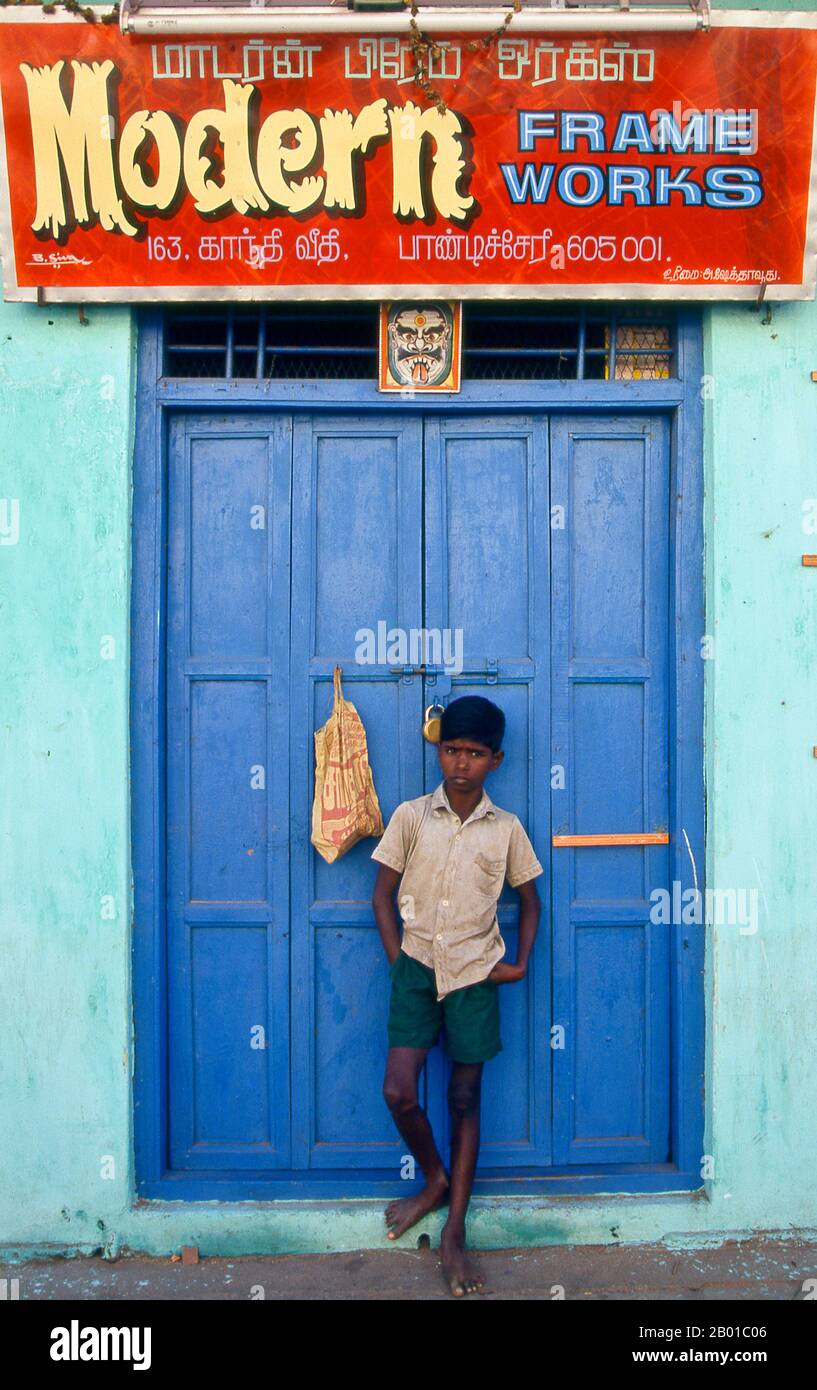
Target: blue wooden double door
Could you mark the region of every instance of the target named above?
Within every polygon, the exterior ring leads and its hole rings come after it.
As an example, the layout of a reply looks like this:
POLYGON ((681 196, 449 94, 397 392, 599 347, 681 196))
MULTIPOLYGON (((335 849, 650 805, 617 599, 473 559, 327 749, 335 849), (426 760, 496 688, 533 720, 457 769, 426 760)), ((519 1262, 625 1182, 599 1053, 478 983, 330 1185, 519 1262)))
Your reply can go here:
MULTIPOLYGON (((503 1052, 486 1067, 480 1172, 498 1175, 667 1162, 670 1143, 670 958, 668 928, 650 921, 652 890, 669 887, 667 845, 553 845, 553 837, 667 831, 669 814, 670 434, 662 415, 445 414, 398 408, 353 413, 179 413, 169 429, 166 663, 167 1026, 168 1164, 173 1172, 273 1181, 331 1170, 353 1195, 362 1180, 398 1181, 404 1148, 382 1100, 389 976, 370 905, 375 870, 370 839, 330 866, 309 845, 314 768, 313 733, 330 715, 334 665, 366 726, 371 765, 384 816, 440 782, 435 752, 420 736, 425 706, 476 691, 501 704, 507 717, 506 758, 487 786, 494 801, 521 816, 543 865, 541 927, 527 981, 501 989, 503 1052)), ((439 1046, 428 1056, 422 1095, 441 1143, 446 1143, 447 1057, 439 1046)), ((512 959, 516 944, 517 896, 505 888, 498 917, 512 959)))

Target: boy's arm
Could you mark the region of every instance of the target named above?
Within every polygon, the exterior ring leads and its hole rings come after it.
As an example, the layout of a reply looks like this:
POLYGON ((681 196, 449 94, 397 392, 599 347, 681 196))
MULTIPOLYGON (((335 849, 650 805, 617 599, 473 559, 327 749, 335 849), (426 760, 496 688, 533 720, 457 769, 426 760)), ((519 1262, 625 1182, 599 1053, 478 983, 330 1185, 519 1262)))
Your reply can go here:
POLYGON ((537 859, 532 845, 519 820, 515 816, 508 847, 506 877, 510 886, 520 893, 520 906, 517 960, 515 964, 503 961, 498 962, 488 977, 498 983, 507 983, 519 981, 525 977, 529 958, 538 928, 540 913, 540 904, 535 878, 543 873, 542 866, 537 859))
POLYGON ((400 926, 394 899, 395 892, 402 876, 401 872, 381 863, 379 869, 373 893, 372 902, 377 927, 390 964, 396 959, 401 947, 400 926))
POLYGON ((529 958, 538 928, 541 906, 536 883, 533 879, 516 886, 520 899, 517 959, 515 965, 503 960, 497 963, 489 974, 488 978, 499 984, 517 982, 526 976, 529 958))

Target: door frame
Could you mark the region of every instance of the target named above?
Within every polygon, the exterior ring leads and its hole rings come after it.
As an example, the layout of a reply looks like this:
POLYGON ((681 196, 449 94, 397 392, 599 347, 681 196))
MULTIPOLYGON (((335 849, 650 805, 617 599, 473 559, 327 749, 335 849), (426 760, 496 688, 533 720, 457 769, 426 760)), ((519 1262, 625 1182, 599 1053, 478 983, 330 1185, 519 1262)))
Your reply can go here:
MULTIPOLYGON (((704 673, 700 644, 705 628, 703 525, 703 336, 700 312, 677 309, 676 378, 657 381, 546 381, 531 383, 466 381, 457 395, 423 395, 412 402, 382 394, 371 381, 214 381, 162 377, 164 313, 157 309, 137 312, 137 364, 132 523, 130 736, 131 852, 134 894, 132 948, 134 1046, 133 1099, 135 1200, 269 1201, 397 1196, 399 1183, 359 1171, 336 1170, 226 1177, 218 1173, 172 1174, 168 1164, 167 1101, 168 1077, 165 902, 165 694, 167 478, 168 420, 179 411, 384 411, 390 408, 451 415, 463 412, 664 413, 670 421, 670 751, 670 871, 682 888, 705 888, 704 673)), ((476 1176, 474 1195, 540 1196, 603 1193, 693 1193, 704 1187, 699 1160, 703 1151, 705 1034, 704 929, 672 925, 671 1034, 671 1162, 549 1170, 535 1175, 476 1176)))

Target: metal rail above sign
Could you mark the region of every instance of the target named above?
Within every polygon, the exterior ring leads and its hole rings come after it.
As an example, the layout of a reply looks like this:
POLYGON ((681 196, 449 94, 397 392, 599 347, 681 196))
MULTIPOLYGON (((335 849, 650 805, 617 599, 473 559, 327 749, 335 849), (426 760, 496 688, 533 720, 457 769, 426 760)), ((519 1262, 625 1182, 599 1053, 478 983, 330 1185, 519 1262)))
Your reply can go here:
MULTIPOLYGON (((227 3, 189 5, 123 0, 120 12, 121 32, 144 35, 253 33, 258 34, 310 34, 367 33, 409 35, 411 16, 405 4, 378 12, 375 6, 358 13, 353 6, 308 5, 227 3)), ((662 3, 658 0, 631 6, 628 0, 613 5, 530 5, 514 15, 512 7, 472 5, 419 5, 415 23, 426 34, 453 32, 485 35, 504 23, 509 13, 513 14, 513 33, 624 32, 687 32, 709 28, 709 6, 706 0, 696 3, 662 3)))

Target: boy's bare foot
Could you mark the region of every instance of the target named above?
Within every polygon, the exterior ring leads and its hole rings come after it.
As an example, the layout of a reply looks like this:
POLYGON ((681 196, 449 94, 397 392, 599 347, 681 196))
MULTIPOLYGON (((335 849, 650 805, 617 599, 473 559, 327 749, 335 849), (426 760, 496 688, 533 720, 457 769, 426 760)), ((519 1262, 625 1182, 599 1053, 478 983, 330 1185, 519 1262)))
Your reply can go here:
POLYGON ((387 1206, 385 1213, 385 1221, 389 1229, 388 1238, 393 1241, 429 1213, 444 1205, 447 1200, 449 1188, 447 1174, 443 1174, 439 1179, 429 1181, 419 1193, 402 1199, 396 1199, 387 1206))
POLYGON ((480 1292, 485 1282, 484 1276, 466 1253, 463 1233, 449 1230, 447 1224, 443 1229, 441 1240, 441 1253, 444 1276, 454 1297, 461 1297, 474 1292, 480 1292))

